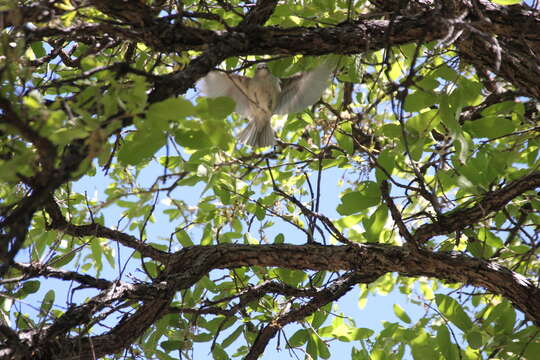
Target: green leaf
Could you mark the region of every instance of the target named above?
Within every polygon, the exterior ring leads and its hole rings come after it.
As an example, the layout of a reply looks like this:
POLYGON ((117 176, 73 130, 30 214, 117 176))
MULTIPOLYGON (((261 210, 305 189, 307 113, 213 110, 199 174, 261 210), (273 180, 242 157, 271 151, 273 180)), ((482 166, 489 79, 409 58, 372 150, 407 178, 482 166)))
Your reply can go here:
POLYGON ((185 230, 182 230, 175 233, 177 234, 175 235, 180 244, 185 247, 192 246, 195 244, 193 242, 185 230))
POLYGON ((148 96, 147 94, 148 90, 148 86, 144 78, 140 77, 136 77, 134 81, 131 90, 124 93, 122 91, 120 95, 123 95, 122 99, 127 103, 129 111, 130 111, 136 114, 140 113, 144 111, 147 105, 148 96))
MULTIPOLYGON (((286 77, 290 76, 294 74, 286 70, 292 66, 293 57, 284 57, 282 58, 271 62, 267 65, 274 76, 281 77, 286 77)), ((289 5, 278 5, 276 8, 276 12, 283 10, 287 10, 288 13, 287 16, 290 14, 291 9, 289 5)))
POLYGON ((515 131, 515 126, 513 122, 509 119, 504 117, 498 116, 486 116, 479 119, 473 121, 469 121, 465 123, 463 127, 465 131, 469 132, 473 137, 480 138, 494 138, 509 134, 515 131))
POLYGON ((32 280, 30 281, 25 281, 21 289, 15 294, 15 297, 23 298, 38 291, 42 282, 36 280, 32 280))
POLYGON ((412 351, 411 351, 414 359, 439 359, 439 355, 435 348, 429 345, 430 344, 426 344, 424 345, 413 345, 412 347, 412 351))
POLYGON ((472 143, 472 140, 468 134, 468 133, 464 132, 460 132, 455 134, 455 138, 454 145, 458 154, 459 160, 460 162, 464 163, 467 161, 472 143))
POLYGON ((497 4, 505 6, 512 5, 520 4, 524 1, 522 0, 490 0, 493 2, 497 4))
POLYGON ((441 78, 447 81, 452 82, 456 82, 456 81, 459 76, 459 74, 452 68, 445 64, 443 64, 440 66, 432 72, 432 75, 437 78, 441 78))
POLYGON ((411 323, 411 320, 407 313, 404 310, 399 304, 394 304, 393 307, 394 312, 397 317, 401 320, 406 323, 411 323))
MULTIPOLYGON (((462 131, 459 122, 457 118, 457 112, 454 107, 450 105, 448 96, 441 97, 440 106, 439 110, 442 122, 449 129, 451 134, 453 135, 457 134, 462 131)), ((444 129, 441 129, 441 130, 444 134, 444 129)))
POLYGON ((217 343, 214 343, 213 345, 214 347, 212 351, 212 355, 215 360, 227 360, 230 358, 229 357, 221 345, 217 343))
POLYGON ((496 249, 502 248, 504 245, 503 241, 498 237, 496 236, 490 231, 484 228, 478 230, 478 239, 479 240, 496 249))
POLYGON ((313 314, 313 318, 311 322, 311 326, 315 329, 319 328, 325 321, 328 318, 329 312, 331 309, 331 303, 330 303, 317 311, 313 314))
POLYGON ((53 266, 57 268, 60 268, 66 265, 71 262, 77 253, 76 251, 71 251, 68 253, 55 256, 50 262, 50 266, 53 266))
POLYGON ((370 354, 365 350, 367 349, 363 349, 359 350, 354 347, 352 347, 351 351, 351 355, 350 359, 353 360, 376 360, 380 359, 377 353, 377 349, 373 351, 370 357, 370 354))
POLYGON ((341 198, 341 204, 337 207, 337 211, 343 216, 351 215, 376 205, 380 202, 380 190, 378 186, 375 182, 367 181, 360 184, 360 191, 352 191, 344 194, 341 198))
POLYGON ((374 331, 372 329, 366 328, 355 328, 350 332, 352 332, 352 336, 353 340, 359 340, 366 339, 370 337, 374 334, 374 331))
POLYGON ((240 325, 227 337, 223 340, 221 344, 223 348, 225 348, 231 345, 239 336, 242 332, 244 328, 244 326, 242 325, 240 325))
POLYGON ((302 130, 302 134, 309 123, 310 122, 305 121, 303 116, 289 116, 287 122, 286 122, 282 133, 285 134, 289 133, 289 132, 293 133, 297 131, 298 130, 302 130))
POLYGON ((208 113, 213 117, 218 119, 222 119, 226 117, 234 111, 236 104, 232 98, 226 97, 219 97, 217 98, 207 98, 208 113))
POLYGON ((477 240, 473 240, 475 241, 468 241, 467 245, 467 249, 472 255, 476 257, 485 259, 489 258, 494 254, 494 250, 489 246, 488 246, 477 240))
POLYGON ((55 298, 55 294, 54 290, 49 290, 45 295, 42 301, 40 309, 40 316, 45 317, 49 312, 54 302, 55 298))
POLYGON ((38 96, 25 96, 23 99, 23 103, 29 108, 33 110, 38 110, 42 106, 41 102, 41 98, 38 96))
POLYGON ((275 236, 274 240, 274 244, 280 244, 284 243, 285 238, 283 234, 284 233, 279 233, 279 234, 275 236))
POLYGON ((439 354, 436 350, 435 345, 431 336, 422 329, 420 329, 417 336, 410 342, 411 350, 414 359, 439 359, 439 354))
POLYGON ((291 269, 279 268, 281 269, 275 269, 275 271, 279 276, 281 280, 290 285, 295 286, 307 279, 307 275, 303 271, 291 269))
POLYGON ((336 132, 335 136, 339 146, 349 154, 352 154, 354 151, 353 140, 351 134, 351 123, 348 122, 343 124, 340 128, 341 128, 341 131, 336 131, 336 132))
POLYGON ((493 104, 487 107, 481 111, 481 116, 499 116, 506 115, 510 117, 514 114, 519 116, 520 118, 524 116, 525 111, 525 107, 523 103, 519 102, 511 101, 504 101, 502 102, 493 104))
POLYGON ((437 102, 437 97, 434 93, 427 92, 420 90, 418 90, 413 93, 407 96, 405 100, 404 106, 404 110, 408 112, 417 112, 434 104, 437 102))
POLYGON ((90 243, 91 254, 91 258, 93 261, 93 268, 97 270, 96 271, 98 275, 102 269, 102 251, 101 242, 99 238, 94 238, 90 243))
POLYGON ((212 227, 210 223, 208 223, 205 227, 200 241, 200 245, 206 246, 211 244, 213 241, 214 240, 213 237, 212 227))
POLYGON ((482 96, 481 97, 482 85, 478 82, 467 78, 459 77, 457 86, 454 90, 449 96, 450 102, 455 109, 460 109, 465 106, 469 106, 476 105, 481 102, 482 96))
POLYGON ((516 318, 516 314, 514 309, 508 301, 503 301, 494 308, 493 313, 497 315, 496 318, 496 323, 495 327, 497 331, 502 333, 511 334, 515 325, 516 318))
POLYGON ((294 348, 302 346, 307 341, 308 337, 308 331, 304 329, 301 329, 297 331, 288 339, 287 347, 292 348, 294 348))
POLYGON ((32 42, 30 45, 37 59, 45 56, 46 54, 46 52, 42 41, 35 41, 37 42, 32 42))
POLYGON ((260 221, 264 220, 265 216, 266 218, 266 213, 265 209, 257 204, 255 208, 255 212, 254 213, 257 219, 260 221))
POLYGON ((440 325, 437 330, 436 339, 437 345, 439 350, 446 360, 450 360, 456 358, 454 357, 455 349, 455 345, 452 344, 450 337, 450 333, 448 329, 445 325, 440 325))
POLYGON ((158 276, 158 268, 155 262, 145 262, 144 265, 144 267, 149 275, 150 276, 154 278, 158 276))
POLYGON ((379 242, 380 236, 388 218, 388 209, 386 205, 382 204, 377 209, 372 215, 368 217, 364 217, 362 222, 364 226, 365 231, 364 235, 369 242, 379 242))
POLYGON ((332 325, 321 328, 318 332, 320 336, 325 337, 333 337, 338 339, 344 342, 348 342, 365 339, 371 336, 374 332, 373 330, 366 328, 357 328, 349 325, 344 322, 343 318, 336 317, 332 321, 332 325))
POLYGON ((162 342, 161 341, 160 345, 163 349, 169 352, 183 348, 183 344, 184 342, 180 340, 167 340, 162 342))
POLYGON ((471 331, 469 331, 466 335, 467 341, 472 349, 479 349, 481 348, 483 344, 482 335, 479 331, 475 330, 471 331))
POLYGON ((195 114, 195 108, 191 102, 185 99, 181 98, 169 98, 165 100, 151 105, 148 110, 147 115, 150 121, 154 120, 178 120, 195 114))
POLYGON ((449 296, 441 294, 436 294, 435 298, 439 311, 449 320, 464 332, 467 332, 473 325, 470 319, 463 309, 461 305, 454 299, 449 296))
POLYGON ((331 355, 327 344, 318 337, 315 337, 315 341, 317 342, 318 353, 320 357, 324 359, 328 359, 330 356, 331 355))
POLYGON ((165 145, 166 135, 159 131, 139 131, 135 134, 131 134, 131 135, 120 149, 118 153, 118 159, 123 163, 129 165, 135 165, 144 161, 148 161, 159 149, 165 145))
POLYGON ((81 68, 85 71, 87 71, 95 68, 99 66, 101 66, 100 65, 96 59, 95 56, 85 56, 81 61, 81 68))
POLYGON ((208 137, 206 133, 200 130, 191 130, 179 129, 175 134, 175 140, 181 145, 188 148, 197 150, 200 149, 205 149, 209 148, 213 146, 212 141, 208 137))
POLYGON ((213 339, 214 335, 211 333, 199 333, 193 337, 193 340, 196 342, 207 342, 213 339))
POLYGON ((419 134, 423 137, 425 136, 440 123, 439 110, 430 110, 419 114, 410 118, 406 123, 406 127, 408 131, 413 132, 413 131, 419 134))
POLYGON ((318 359, 319 355, 318 344, 318 339, 317 335, 312 332, 310 332, 306 348, 306 351, 311 357, 314 360, 318 359))
POLYGON ((402 137, 402 130, 400 125, 396 124, 384 124, 377 132, 378 135, 382 135, 390 138, 399 139, 402 137))
MULTIPOLYGON (((201 326, 215 334, 220 330, 224 330, 228 328, 233 325, 236 321, 235 317, 230 317, 226 318, 222 316, 218 316, 207 322, 203 326, 201 326)), ((215 287, 215 284, 207 277, 205 277, 207 281, 204 287, 207 289, 215 287)))
MULTIPOLYGON (((383 168, 384 168, 385 172, 391 175, 395 166, 396 156, 396 155, 393 151, 389 149, 386 149, 381 152, 377 158, 377 164, 383 168)), ((379 179, 381 180, 386 179, 386 174, 383 179, 379 179)))

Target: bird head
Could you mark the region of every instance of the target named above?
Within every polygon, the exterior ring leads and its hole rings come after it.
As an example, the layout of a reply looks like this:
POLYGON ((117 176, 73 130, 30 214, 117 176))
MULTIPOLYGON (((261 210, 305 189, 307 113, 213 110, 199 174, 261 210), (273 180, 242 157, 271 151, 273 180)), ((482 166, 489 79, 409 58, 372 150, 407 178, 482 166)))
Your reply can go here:
POLYGON ((264 76, 268 74, 269 72, 268 67, 266 63, 258 63, 256 67, 256 76, 260 76, 262 75, 264 76))

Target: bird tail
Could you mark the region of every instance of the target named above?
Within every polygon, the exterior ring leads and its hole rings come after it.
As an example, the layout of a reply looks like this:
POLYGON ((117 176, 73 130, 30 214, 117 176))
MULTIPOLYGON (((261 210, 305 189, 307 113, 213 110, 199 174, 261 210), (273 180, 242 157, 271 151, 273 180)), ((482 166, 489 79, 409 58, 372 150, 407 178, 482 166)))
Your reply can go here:
POLYGON ((258 122, 254 119, 248 123, 246 128, 240 132, 239 137, 240 142, 251 146, 257 148, 275 145, 276 141, 274 131, 272 128, 270 121, 265 121, 263 127, 261 128, 258 127, 258 122))

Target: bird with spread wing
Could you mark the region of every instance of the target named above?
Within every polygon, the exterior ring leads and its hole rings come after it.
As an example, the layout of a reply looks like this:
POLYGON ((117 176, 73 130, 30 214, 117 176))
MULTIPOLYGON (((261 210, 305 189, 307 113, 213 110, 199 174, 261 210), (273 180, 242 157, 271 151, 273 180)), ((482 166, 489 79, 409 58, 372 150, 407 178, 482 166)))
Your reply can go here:
POLYGON ((300 73, 289 78, 281 79, 272 75, 265 63, 258 63, 255 74, 252 78, 239 75, 213 71, 201 80, 200 89, 205 95, 211 98, 225 96, 232 98, 236 104, 235 111, 249 120, 247 127, 239 133, 239 141, 256 148, 269 146, 273 146, 276 142, 274 131, 271 125, 271 117, 275 114, 286 114, 298 112, 313 104, 319 99, 326 88, 331 74, 335 67, 335 63, 331 61, 327 61, 310 71, 300 73))

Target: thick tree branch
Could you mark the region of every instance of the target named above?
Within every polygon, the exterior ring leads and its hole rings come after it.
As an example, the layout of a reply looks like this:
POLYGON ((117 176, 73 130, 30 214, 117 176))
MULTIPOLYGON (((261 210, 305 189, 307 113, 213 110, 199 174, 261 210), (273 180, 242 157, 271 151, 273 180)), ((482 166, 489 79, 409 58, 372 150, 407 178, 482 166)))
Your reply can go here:
MULTIPOLYGON (((256 26, 264 21, 272 9, 273 1, 260 1, 244 19, 250 26, 238 26, 223 32, 218 32, 185 26, 182 22, 172 22, 167 18, 148 18, 151 13, 141 5, 133 6, 127 16, 122 6, 108 6, 106 1, 94 1, 103 10, 107 6, 111 15, 131 18, 131 24, 152 23, 142 31, 135 26, 131 28, 108 25, 107 32, 123 39, 143 42, 158 51, 172 52, 190 49, 198 50, 209 49, 216 55, 216 48, 228 49, 220 57, 251 55, 279 55, 288 54, 319 55, 332 53, 345 54, 354 54, 383 49, 393 45, 401 45, 416 42, 421 39, 426 42, 447 39, 450 33, 459 31, 461 35, 456 37, 456 43, 460 51, 468 61, 483 68, 487 68, 518 86, 524 93, 540 99, 540 71, 530 54, 540 53, 540 13, 524 6, 502 7, 483 0, 477 8, 467 8, 466 2, 460 5, 466 17, 460 17, 436 8, 431 1, 423 1, 414 15, 396 16, 391 20, 365 19, 323 28, 298 27, 285 29, 274 27, 256 26), (494 57, 494 49, 499 47, 498 55, 494 57), (529 62, 520 61, 529 58, 529 62)), ((175 93, 182 93, 205 73, 198 72, 189 77, 189 84, 179 85, 175 93)), ((50 29, 49 37, 53 35, 55 29, 50 29)), ((73 27, 69 33, 78 31, 73 27)), ((81 36, 88 36, 84 30, 81 36)))
POLYGON ((152 25, 155 16, 159 11, 151 7, 140 1, 124 0, 108 1, 110 0, 89 0, 88 2, 107 15, 121 20, 127 24, 137 27, 148 26, 152 25))
POLYGON ((413 253, 406 248, 381 244, 360 244, 356 246, 327 246, 307 245, 303 246, 287 245, 260 245, 256 246, 224 244, 210 247, 194 246, 183 250, 174 255, 174 262, 169 269, 167 278, 175 278, 176 274, 181 274, 184 279, 188 275, 184 273, 194 267, 225 268, 229 269, 244 266, 274 266, 304 270, 354 271, 397 272, 405 276, 426 276, 450 282, 476 285, 507 298, 537 324, 540 324, 540 290, 530 281, 520 275, 494 263, 453 252, 433 252, 423 249, 413 253))
MULTIPOLYGON (((246 266, 264 266, 313 270, 353 271, 363 278, 395 271, 403 276, 424 276, 454 283, 468 284, 481 287, 493 293, 506 297, 531 320, 540 325, 540 290, 530 281, 522 276, 494 263, 455 252, 433 252, 421 249, 413 253, 402 247, 383 244, 359 244, 355 246, 285 245, 244 245, 225 244, 212 246, 195 246, 184 249, 174 255, 174 262, 165 276, 153 285, 142 284, 134 285, 119 283, 112 286, 86 303, 69 310, 41 338, 40 351, 60 351, 50 344, 51 339, 86 321, 99 310, 121 299, 133 299, 145 302, 133 315, 126 316, 122 322, 108 333, 90 338, 65 339, 62 344, 66 354, 77 349, 77 356, 66 358, 81 359, 91 359, 94 353, 98 356, 119 351, 136 338, 149 326, 163 314, 170 312, 169 303, 175 291, 188 288, 213 269, 229 269, 246 266)), ((295 321, 298 317, 291 314, 292 320, 286 322, 295 321)))
MULTIPOLYGON (((378 4, 386 10, 415 15, 396 16, 391 20, 365 19, 322 28, 299 27, 286 29, 258 26, 263 23, 273 11, 276 2, 269 0, 259 1, 238 26, 223 32, 218 32, 186 26, 180 21, 172 22, 168 17, 158 18, 155 10, 141 3, 130 1, 113 4, 107 1, 93 0, 96 7, 108 14, 126 21, 132 27, 108 25, 107 32, 123 39, 143 42, 158 51, 171 52, 190 49, 199 50, 223 47, 230 49, 227 56, 300 54, 309 55, 319 55, 332 53, 353 54, 382 49, 392 45, 399 45, 416 42, 421 39, 426 42, 454 38, 460 53, 472 64, 489 69, 517 86, 525 93, 536 98, 540 99, 540 70, 531 54, 540 53, 540 13, 524 5, 507 7, 496 5, 486 0, 480 0, 476 6, 471 6, 469 2, 458 1, 452 10, 437 8, 432 1, 410 1, 408 11, 400 11, 401 3, 394 1, 378 4)), ((35 8, 25 8, 22 13, 28 12, 33 17, 40 13, 35 8)), ((62 29, 49 28, 49 37, 62 29)), ((28 36, 43 31, 39 28, 29 32, 28 36)), ((77 32, 77 28, 71 28, 69 33, 77 32)), ((81 36, 88 36, 88 32, 81 32, 81 36)))
MULTIPOLYGON (((474 2, 458 0, 441 3, 440 18, 433 25, 446 30, 445 38, 456 45, 462 58, 480 69, 489 70, 511 83, 530 96, 540 100, 540 71, 535 54, 540 53, 540 11, 532 8, 525 4, 514 6, 500 6, 488 0, 479 0, 474 2)), ((383 11, 413 13, 437 11, 437 1, 427 0, 414 0, 407 3, 407 9, 403 9, 403 2, 395 0, 376 1, 372 1, 383 11)))
MULTIPOLYGON (((33 347, 35 355, 39 354, 40 358, 53 358, 91 360, 110 354, 116 353, 129 346, 149 328, 156 321, 167 312, 173 293, 162 291, 156 288, 150 291, 146 289, 144 297, 148 300, 131 315, 127 315, 110 331, 103 335, 88 337, 67 338, 63 335, 79 324, 87 324, 99 310, 115 302, 129 297, 138 291, 142 291, 145 287, 119 283, 114 285, 108 290, 93 298, 83 305, 75 307, 69 310, 50 327, 40 333, 40 342, 33 347)), ((37 337, 32 337, 35 341, 37 337)), ((0 351, 0 356, 4 355, 0 351)))
MULTIPOLYGON (((1 341, 7 345, 11 353, 20 353, 24 354, 26 353, 30 353, 30 347, 24 342, 20 340, 19 334, 12 329, 8 326, 0 322, 0 337, 1 341)), ((0 356, 2 356, 2 350, 0 350, 0 356)))
POLYGON ((458 230, 462 230, 478 222, 492 213, 501 209, 512 200, 527 191, 533 190, 540 186, 540 172, 534 172, 524 177, 515 180, 502 188, 488 193, 472 207, 462 209, 458 208, 446 214, 439 216, 437 221, 420 226, 414 234, 414 238, 421 244, 424 243, 434 236, 449 234, 458 230))

